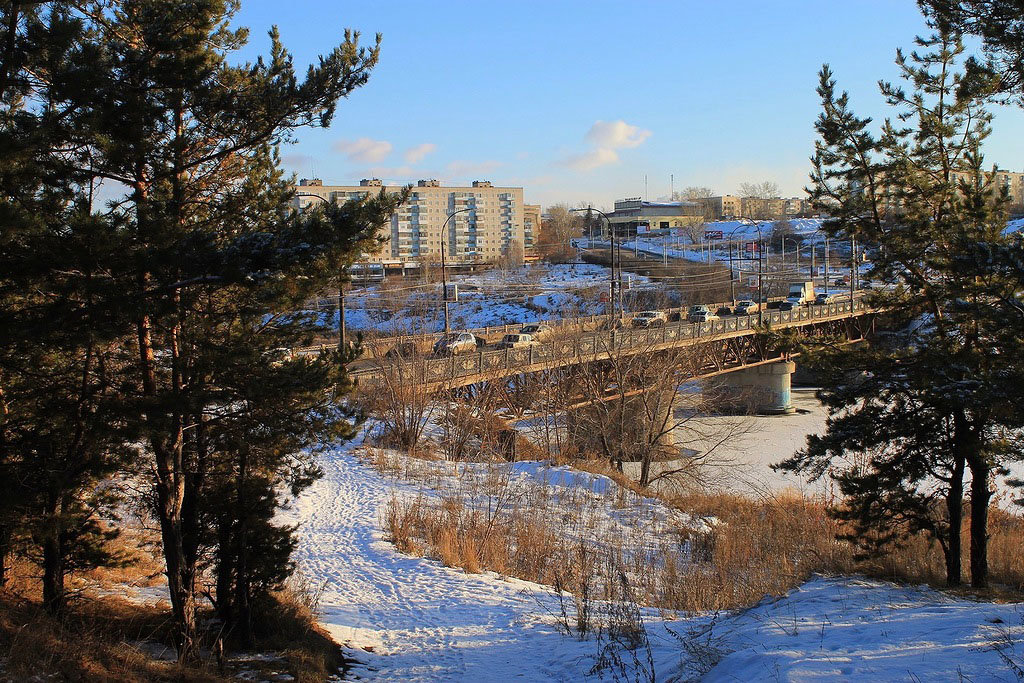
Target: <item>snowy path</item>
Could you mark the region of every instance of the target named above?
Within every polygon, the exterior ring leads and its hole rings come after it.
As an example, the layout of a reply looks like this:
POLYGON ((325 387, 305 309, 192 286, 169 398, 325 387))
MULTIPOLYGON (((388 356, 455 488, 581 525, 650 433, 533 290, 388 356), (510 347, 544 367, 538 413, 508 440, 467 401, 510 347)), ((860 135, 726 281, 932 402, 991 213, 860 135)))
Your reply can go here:
POLYGON ((440 681, 463 680, 484 681, 519 680, 567 680, 578 677, 579 665, 566 648, 579 649, 577 659, 593 652, 594 643, 581 643, 560 633, 537 617, 544 613, 537 601, 539 587, 516 580, 504 581, 491 574, 474 575, 443 567, 439 563, 400 555, 382 537, 380 518, 395 487, 351 455, 338 453, 324 458, 325 477, 301 498, 297 510, 302 521, 297 558, 302 572, 315 584, 328 582, 321 599, 322 623, 337 641, 354 650, 352 655, 367 665, 352 672, 363 679, 440 681))
MULTIPOLYGON (((361 680, 442 681, 564 681, 585 679, 593 666, 597 643, 565 636, 553 626, 551 595, 535 584, 446 568, 437 562, 400 555, 382 537, 381 516, 394 491, 413 496, 416 489, 392 482, 351 455, 351 445, 321 459, 326 475, 301 497, 290 515, 301 524, 296 558, 304 575, 315 585, 326 584, 321 600, 321 624, 361 662, 349 674, 361 680)), ((658 681, 683 681, 702 675, 706 681, 813 680, 942 680, 1013 681, 1018 680, 996 648, 1018 665, 1024 666, 1024 610, 1021 605, 971 602, 931 590, 853 578, 815 578, 779 599, 767 599, 749 610, 666 622, 648 615, 647 626, 653 649, 652 658, 658 681), (669 631, 691 639, 692 661, 683 662, 684 647, 669 631)))

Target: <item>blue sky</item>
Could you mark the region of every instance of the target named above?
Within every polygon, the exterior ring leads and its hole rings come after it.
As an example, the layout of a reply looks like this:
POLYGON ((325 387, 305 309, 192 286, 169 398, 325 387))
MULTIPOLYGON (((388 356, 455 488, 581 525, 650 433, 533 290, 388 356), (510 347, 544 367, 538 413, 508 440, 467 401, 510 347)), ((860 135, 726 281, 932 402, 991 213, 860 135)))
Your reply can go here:
MULTIPOLYGON (((368 44, 377 32, 383 33, 382 56, 368 83, 341 103, 330 129, 300 131, 297 143, 282 150, 286 168, 303 177, 316 175, 328 183, 347 184, 372 175, 397 184, 433 176, 451 184, 486 178, 499 185, 523 185, 528 203, 588 202, 607 207, 614 199, 645 194, 652 199, 669 194, 672 174, 675 188, 703 184, 721 193, 736 192, 743 181, 775 180, 786 196, 803 194, 819 104, 814 90, 820 65, 828 61, 860 114, 881 118, 888 114, 877 91, 876 80, 896 78, 895 48, 911 46, 914 36, 927 30, 913 0, 773 0, 627 2, 558 0, 390 2, 244 0, 236 23, 251 28, 251 43, 241 56, 249 58, 267 50, 266 30, 275 23, 300 68, 340 42, 345 27, 359 30, 368 44)), ((1024 170, 1024 112, 1009 108, 996 110, 995 131, 987 146, 987 161, 1012 170, 1024 170)))

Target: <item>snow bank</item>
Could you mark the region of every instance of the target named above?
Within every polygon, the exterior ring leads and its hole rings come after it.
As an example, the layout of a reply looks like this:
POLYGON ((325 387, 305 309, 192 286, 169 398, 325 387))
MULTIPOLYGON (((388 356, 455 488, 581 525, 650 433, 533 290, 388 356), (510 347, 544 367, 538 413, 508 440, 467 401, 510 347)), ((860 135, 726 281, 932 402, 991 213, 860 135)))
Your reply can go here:
POLYGON ((996 651, 1007 636, 1017 644, 1006 653, 1022 663, 1024 655, 1021 605, 984 603, 954 598, 927 588, 906 587, 858 578, 816 578, 777 600, 768 600, 754 608, 720 621, 712 626, 711 641, 729 652, 703 681, 808 680, 942 680, 1009 681, 1017 680, 996 651))

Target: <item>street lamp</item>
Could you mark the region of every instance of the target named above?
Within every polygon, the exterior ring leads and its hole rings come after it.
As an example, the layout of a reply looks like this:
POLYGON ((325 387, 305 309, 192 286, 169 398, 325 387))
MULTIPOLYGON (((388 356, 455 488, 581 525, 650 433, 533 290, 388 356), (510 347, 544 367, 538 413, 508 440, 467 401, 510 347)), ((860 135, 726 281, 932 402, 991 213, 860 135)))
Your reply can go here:
POLYGON ((453 212, 449 214, 443 224, 441 232, 441 262, 443 293, 444 315, 444 332, 446 335, 450 332, 449 317, 449 301, 446 274, 445 245, 447 236, 446 231, 448 223, 456 214, 473 211, 473 208, 465 208, 453 212))
POLYGON ((571 212, 581 212, 586 211, 588 214, 593 211, 599 213, 606 221, 611 238, 611 274, 612 316, 613 320, 617 319, 615 313, 615 309, 616 289, 619 300, 618 310, 621 317, 622 308, 621 263, 621 253, 617 259, 618 245, 615 231, 608 216, 603 211, 589 207, 583 208, 570 209, 571 212), (619 262, 617 277, 616 274, 616 261, 619 262))
MULTIPOLYGON (((344 351, 347 347, 347 341, 345 319, 345 302, 344 285, 347 280, 347 267, 343 266, 339 276, 338 293, 339 329, 339 342, 338 351, 344 351)), ((330 205, 330 200, 318 194, 306 193, 296 193, 294 197, 307 197, 319 199, 325 203, 330 205)))

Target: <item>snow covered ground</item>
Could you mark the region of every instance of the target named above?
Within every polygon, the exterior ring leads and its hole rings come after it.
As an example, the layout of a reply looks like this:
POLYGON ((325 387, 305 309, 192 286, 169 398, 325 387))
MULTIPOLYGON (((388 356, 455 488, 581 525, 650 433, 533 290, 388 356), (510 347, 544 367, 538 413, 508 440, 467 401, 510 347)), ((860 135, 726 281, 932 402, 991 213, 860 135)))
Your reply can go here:
MULTIPOLYGON (((1004 656, 1019 665, 1024 657, 1024 629, 1021 605, 1000 605, 953 598, 926 588, 903 587, 856 578, 815 578, 788 594, 741 612, 687 616, 643 612, 650 649, 641 645, 636 658, 621 650, 624 670, 593 671, 601 644, 567 635, 557 625, 558 604, 548 588, 490 573, 470 574, 430 560, 400 555, 384 538, 381 519, 391 496, 416 495, 415 488, 384 476, 355 456, 353 444, 323 458, 325 476, 299 499, 291 514, 302 523, 296 557, 301 571, 316 584, 322 582, 321 622, 359 663, 351 674, 361 680, 469 681, 560 681, 590 679, 688 680, 700 676, 709 681, 798 680, 940 680, 1017 681, 1004 656)), ((595 486, 595 480, 556 470, 539 478, 557 484, 595 486)), ((540 469, 530 465, 521 474, 536 479, 540 469)))
MULTIPOLYGON (((599 302, 599 295, 607 290, 609 268, 590 264, 550 264, 536 263, 509 270, 492 269, 480 273, 450 276, 450 281, 459 286, 458 301, 448 305, 452 329, 469 329, 513 323, 525 323, 548 319, 605 313, 606 304, 599 302)), ((421 285, 399 283, 398 287, 387 288, 377 285, 357 290, 346 296, 346 326, 353 330, 372 330, 387 334, 443 330, 442 292, 440 283, 421 285)), ((632 275, 634 282, 643 283, 647 278, 632 275)))

